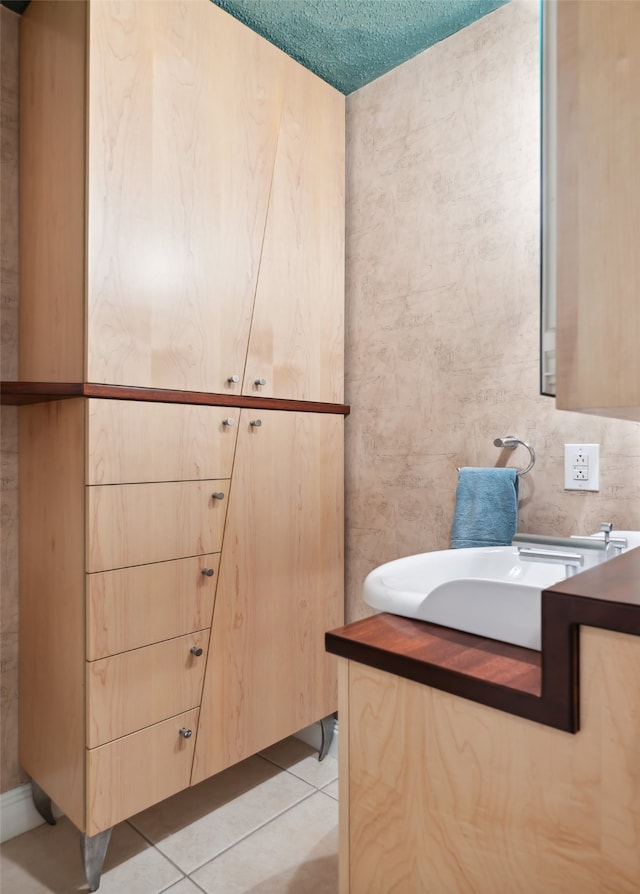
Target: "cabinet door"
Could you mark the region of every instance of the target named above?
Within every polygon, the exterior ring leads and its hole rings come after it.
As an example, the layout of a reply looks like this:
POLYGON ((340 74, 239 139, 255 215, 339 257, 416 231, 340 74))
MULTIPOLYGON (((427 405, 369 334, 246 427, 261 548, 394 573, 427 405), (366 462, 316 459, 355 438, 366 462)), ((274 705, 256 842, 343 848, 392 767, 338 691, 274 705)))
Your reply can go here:
POLYGON ((86 613, 87 659, 91 661, 134 649, 177 636, 210 627, 216 587, 219 554, 211 554, 183 559, 116 569, 86 575, 87 600, 86 613))
POLYGON ((199 706, 208 645, 208 631, 204 630, 166 641, 87 663, 87 743, 89 748, 93 748, 199 706))
POLYGON ((637 49, 640 38, 640 4, 613 0, 607 3, 581 2, 557 3, 558 76, 557 165, 557 407, 640 421, 640 302, 638 295, 640 264, 637 235, 640 230, 640 178, 637 171, 640 154, 640 56, 637 49))
POLYGON ((257 415, 242 410, 236 460, 223 547, 192 782, 199 781, 314 722, 336 710, 337 694, 335 659, 324 650, 324 632, 343 623, 343 417, 334 415, 270 411, 257 415), (261 427, 249 424, 260 417, 261 427))
POLYGON ((20 235, 19 378, 23 380, 66 382, 80 381, 84 375, 85 213, 85 90, 87 7, 82 2, 31 3, 20 20, 19 157, 20 235))
POLYGON ((280 129, 254 310, 244 386, 245 395, 260 394, 292 399, 335 402, 343 402, 344 338, 344 247, 345 111, 344 96, 293 61, 288 59, 287 86, 280 129))
POLYGON ((87 487, 87 571, 91 573, 200 555, 219 551, 223 535, 229 480, 207 480, 205 481, 165 482, 149 484, 105 485, 87 487))
POLYGON ((87 816, 86 831, 88 835, 94 835, 188 787, 194 748, 194 737, 189 733, 197 728, 198 708, 187 712, 108 743, 87 752, 87 816))
POLYGON ((222 478, 230 478, 239 412, 234 408, 122 400, 90 399, 88 403, 88 437, 87 484, 95 485, 222 478))
POLYGON ((243 372, 282 103, 284 54, 210 2, 198 0, 183 3, 98 0, 90 5, 88 113, 88 258, 87 379, 92 382, 220 392, 229 387, 226 378, 243 372))

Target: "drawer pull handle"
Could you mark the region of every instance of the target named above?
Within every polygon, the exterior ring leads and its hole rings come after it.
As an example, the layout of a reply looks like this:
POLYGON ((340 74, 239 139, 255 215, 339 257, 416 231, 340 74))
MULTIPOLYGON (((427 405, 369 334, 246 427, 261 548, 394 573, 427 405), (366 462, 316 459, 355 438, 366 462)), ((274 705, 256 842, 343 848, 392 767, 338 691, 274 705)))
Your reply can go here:
POLYGON ((212 493, 212 498, 216 500, 223 500, 224 498, 224 493, 222 492, 216 492, 212 493))
POLYGON ((182 727, 179 731, 179 735, 186 739, 186 738, 190 738, 192 735, 192 730, 182 727))
POLYGON ((190 653, 197 657, 200 657, 203 653, 203 649, 200 647, 194 646, 190 648, 190 653))
POLYGON ((214 572, 214 568, 203 568, 201 572, 205 576, 209 577, 213 576, 214 572))
POLYGON ((262 423, 261 419, 250 420, 250 425, 253 427, 261 427, 262 423))
POLYGON ((223 419, 223 425, 231 427, 235 424, 235 420, 231 417, 223 419))
POLYGON ((266 385, 267 381, 266 379, 261 377, 261 378, 256 379, 254 383, 257 386, 262 386, 266 385))
POLYGON ((227 382, 230 384, 236 384, 238 383, 240 379, 239 375, 232 375, 227 378, 227 382))

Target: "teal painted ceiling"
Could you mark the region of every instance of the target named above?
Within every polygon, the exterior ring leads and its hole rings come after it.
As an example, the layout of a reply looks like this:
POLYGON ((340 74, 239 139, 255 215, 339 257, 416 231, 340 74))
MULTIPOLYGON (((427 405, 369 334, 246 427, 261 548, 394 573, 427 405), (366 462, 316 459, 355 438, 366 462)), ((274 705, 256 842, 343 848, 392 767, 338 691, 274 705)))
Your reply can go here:
POLYGON ((277 46, 344 94, 349 94, 426 49, 503 5, 510 0, 211 0, 217 5, 277 46))

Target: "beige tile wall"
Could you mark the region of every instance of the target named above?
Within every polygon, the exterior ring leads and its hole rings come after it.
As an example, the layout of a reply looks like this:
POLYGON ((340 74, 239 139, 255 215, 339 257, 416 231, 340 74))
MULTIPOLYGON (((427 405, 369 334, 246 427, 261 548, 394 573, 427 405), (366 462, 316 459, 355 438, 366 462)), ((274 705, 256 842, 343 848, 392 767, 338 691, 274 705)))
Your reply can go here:
MULTIPOLYGON (((513 433, 533 443, 539 455, 535 469, 522 480, 521 530, 566 532, 594 530, 602 519, 612 518, 619 526, 640 528, 640 425, 555 411, 552 399, 538 397, 538 9, 536 0, 516 0, 348 98, 347 308, 348 312, 347 398, 353 409, 347 420, 347 460, 348 614, 352 619, 365 613, 360 596, 362 580, 371 567, 398 556, 448 546, 458 464, 494 464, 501 457, 492 444, 494 436, 513 433), (602 444, 602 488, 599 494, 565 493, 562 488, 562 444, 582 440, 602 444)), ((17 445, 14 408, 2 408, 1 792, 25 780, 17 764, 17 445)), ((14 378, 17 370, 17 17, 2 7, 2 324, 2 377, 14 378)), ((508 461, 526 462, 520 451, 508 461)))
POLYGON ((350 621, 368 613, 361 599, 362 580, 371 568, 394 557, 448 547, 459 465, 527 464, 526 451, 504 456, 493 444, 494 437, 513 434, 532 443, 538 456, 535 468, 521 480, 520 531, 568 533, 596 531, 601 521, 612 520, 620 527, 640 528, 640 425, 554 410, 554 400, 539 396, 539 27, 537 0, 515 0, 347 98, 347 400, 353 409, 347 423, 347 613, 350 621), (593 494, 563 491, 563 444, 581 441, 601 443, 601 491, 593 494))
MULTIPOLYGON (((2 406, 0 428, 1 446, 0 469, 1 492, 0 589, 0 792, 10 789, 27 779, 19 767, 17 758, 18 684, 17 666, 18 652, 18 513, 17 484, 18 462, 17 439, 17 412, 15 408, 2 406)), ((17 375, 18 232, 18 16, 2 7, 0 11, 0 66, 1 86, 0 105, 0 236, 1 250, 0 273, 0 324, 1 342, 0 371, 3 379, 15 379, 17 375)))

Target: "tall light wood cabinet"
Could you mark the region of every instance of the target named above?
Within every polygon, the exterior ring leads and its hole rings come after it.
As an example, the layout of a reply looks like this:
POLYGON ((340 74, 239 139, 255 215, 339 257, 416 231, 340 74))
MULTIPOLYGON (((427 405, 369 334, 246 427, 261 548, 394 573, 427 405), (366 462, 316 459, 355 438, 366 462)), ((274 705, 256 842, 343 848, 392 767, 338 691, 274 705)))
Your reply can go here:
POLYGON ((23 16, 21 38, 23 109, 21 140, 26 177, 22 178, 21 244, 36 261, 25 268, 21 309, 20 379, 38 381, 76 381, 333 402, 343 401, 344 235, 344 97, 207 0, 183 2, 54 2, 38 3, 23 16), (41 164, 44 144, 51 147, 47 165, 41 164), (50 64, 56 65, 57 78, 47 77, 50 64), (51 163, 59 170, 52 183, 51 163))
POLYGON ((343 621, 343 496, 344 206, 344 97, 208 1, 46 0, 30 5, 21 22, 21 218, 20 383, 13 383, 20 409, 21 614, 20 750, 42 808, 52 798, 82 832, 89 885, 95 890, 113 824, 336 711, 337 683, 334 660, 324 652, 324 632, 343 621))
POLYGON ((640 153, 640 58, 636 52, 640 35, 640 4, 614 0, 602 4, 580 0, 557 5, 557 407, 640 421, 640 301, 640 260, 636 235, 640 228, 640 177, 637 164, 640 153))

